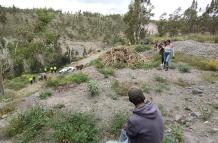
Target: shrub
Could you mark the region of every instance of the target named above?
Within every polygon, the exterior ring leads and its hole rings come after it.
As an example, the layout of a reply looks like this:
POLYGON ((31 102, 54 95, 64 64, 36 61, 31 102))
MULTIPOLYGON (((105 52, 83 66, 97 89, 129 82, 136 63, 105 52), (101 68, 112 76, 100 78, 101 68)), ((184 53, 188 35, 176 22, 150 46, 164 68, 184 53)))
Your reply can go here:
POLYGON ((209 70, 214 71, 218 71, 218 60, 211 60, 207 63, 208 69, 209 70))
POLYGON ((80 84, 89 80, 88 75, 87 75, 83 73, 76 73, 74 74, 62 77, 58 77, 58 78, 52 80, 48 80, 47 82, 47 86, 50 87, 54 87, 63 86, 69 84, 75 83, 80 84))
POLYGON ((48 98, 52 96, 52 92, 50 91, 45 91, 41 93, 39 97, 41 100, 47 99, 48 98))
POLYGON ((15 137, 17 141, 15 142, 30 142, 37 134, 46 124, 49 118, 49 115, 47 111, 40 107, 34 107, 21 114, 20 114, 16 117, 12 119, 9 123, 8 130, 7 128, 7 133, 9 137, 15 137))
POLYGON ((23 76, 19 77, 18 77, 11 80, 6 80, 5 87, 6 85, 6 88, 15 90, 19 90, 25 87, 26 87, 27 84, 29 84, 28 79, 27 77, 23 76))
POLYGON ((183 130, 181 126, 177 124, 174 124, 170 125, 168 128, 167 126, 167 131, 169 131, 165 133, 165 136, 162 142, 163 143, 184 143, 184 134, 183 130))
POLYGON ((88 65, 93 66, 94 66, 98 69, 100 69, 104 68, 104 63, 103 65, 102 60, 103 59, 99 58, 93 61, 88 65))
POLYGON ((128 92, 128 89, 130 85, 130 83, 125 83, 127 82, 123 83, 124 82, 120 83, 119 81, 115 80, 112 84, 112 88, 118 95, 123 96, 127 96, 128 92))
POLYGON ((16 103, 14 102, 10 102, 0 107, 0 117, 3 117, 1 116, 6 115, 12 112, 16 109, 16 103))
POLYGON ((213 110, 208 107, 202 106, 200 108, 201 117, 204 121, 208 121, 206 120, 210 119, 211 115, 212 117, 213 111, 213 110))
POLYGON ((110 68, 101 68, 103 69, 99 69, 99 72, 103 74, 105 78, 109 78, 107 77, 112 76, 114 75, 114 69, 110 68))
POLYGON ((179 67, 179 71, 182 73, 190 73, 191 70, 190 66, 189 66, 186 64, 180 64, 179 67))
POLYGON ((91 80, 91 81, 88 82, 87 86, 89 93, 90 96, 95 96, 99 95, 99 90, 98 85, 96 81, 91 80))
POLYGON ((159 67, 161 63, 161 57, 158 53, 158 55, 153 56, 151 60, 143 65, 143 68, 146 69, 150 69, 159 67))
POLYGON ((116 114, 112 122, 111 129, 111 133, 115 135, 116 135, 120 134, 122 127, 126 122, 127 124, 127 118, 128 120, 127 114, 121 113, 117 113, 119 114, 116 114))
POLYGON ((70 113, 66 114, 62 113, 59 113, 51 123, 51 126, 54 132, 53 133, 52 137, 58 142, 62 142, 81 143, 95 143, 99 142, 99 136, 100 130, 96 127, 96 123, 92 116, 86 114, 76 113, 70 113))
POLYGON ((150 46, 146 45, 137 45, 135 49, 136 52, 143 52, 151 49, 150 46))

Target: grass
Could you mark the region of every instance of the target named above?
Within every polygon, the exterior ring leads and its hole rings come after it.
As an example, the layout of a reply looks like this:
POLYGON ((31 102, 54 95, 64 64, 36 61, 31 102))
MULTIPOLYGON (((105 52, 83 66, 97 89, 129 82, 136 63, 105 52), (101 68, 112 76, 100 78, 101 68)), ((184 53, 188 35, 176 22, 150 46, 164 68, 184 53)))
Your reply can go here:
POLYGON ((184 143, 184 134, 183 129, 180 125, 176 124, 171 124, 171 125, 167 127, 167 131, 169 132, 166 132, 163 140, 162 143, 184 143))
POLYGON ((112 82, 112 88, 117 94, 118 95, 123 96, 127 96, 128 94, 128 88, 130 87, 130 83, 125 82, 124 84, 124 82, 120 82, 116 80, 112 82))
POLYGON ((189 65, 185 64, 180 64, 179 67, 179 71, 182 73, 190 73, 191 71, 191 67, 189 65))
POLYGON ((9 90, 6 90, 5 93, 5 95, 1 95, 0 93, 0 102, 7 102, 13 100, 15 96, 15 93, 9 90))
POLYGON ((74 83, 79 84, 84 83, 82 82, 87 82, 89 79, 88 75, 87 75, 83 73, 74 73, 76 74, 68 75, 63 77, 59 77, 55 79, 51 80, 48 80, 47 82, 47 86, 50 87, 55 87, 62 86, 74 83))
POLYGON ((156 75, 155 74, 154 79, 155 81, 160 83, 167 84, 168 83, 167 79, 164 78, 160 76, 156 75))
POLYGON ((105 78, 109 78, 107 77, 115 75, 114 74, 114 69, 112 68, 106 67, 108 68, 104 68, 98 69, 99 72, 104 75, 105 78))
POLYGON ((91 80, 91 81, 88 82, 87 87, 88 91, 90 96, 95 97, 93 96, 98 96, 100 93, 98 85, 96 81, 91 80))
POLYGON ((5 81, 5 85, 7 89, 19 90, 25 87, 29 84, 28 78, 25 76, 20 76, 22 77, 17 77, 13 79, 9 80, 7 80, 5 81))
POLYGON ((95 60, 90 63, 89 66, 94 66, 98 69, 101 69, 105 67, 103 63, 102 64, 102 60, 103 59, 99 58, 95 60))
POLYGON ((63 104, 58 104, 53 107, 55 109, 60 109, 65 108, 65 105, 63 104))
POLYGON ((208 82, 212 83, 216 81, 218 81, 218 73, 214 73, 216 72, 212 73, 203 73, 201 77, 202 77, 203 80, 208 82))
POLYGON ((210 119, 210 118, 213 114, 213 110, 210 108, 205 106, 201 106, 200 109, 201 116, 202 120, 206 121, 210 119))
POLYGON ((156 83, 154 90, 155 92, 160 93, 161 93, 165 90, 169 90, 169 88, 167 84, 161 83, 156 83))
POLYGON ((194 67, 201 70, 212 71, 218 71, 218 60, 209 60, 204 58, 191 55, 188 55, 183 53, 177 52, 175 58, 176 56, 175 62, 182 62, 194 67))
POLYGON ((190 87, 192 85, 188 84, 190 83, 180 78, 174 83, 177 85, 184 88, 186 87, 190 87))
POLYGON ((99 137, 100 131, 96 126, 96 122, 93 118, 93 117, 87 114, 83 113, 69 113, 65 114, 61 112, 62 113, 58 113, 51 122, 51 127, 53 131, 52 137, 53 137, 56 142, 62 142, 69 143, 67 142, 76 143, 98 143, 99 141, 99 137))
POLYGON ((151 47, 147 45, 138 45, 135 47, 135 51, 138 52, 143 52, 151 49, 151 47))
POLYGON ((119 113, 115 115, 113 121, 112 122, 111 129, 111 133, 114 135, 119 135, 121 131, 122 127, 125 123, 127 123, 128 118, 127 114, 121 113, 119 113))
POLYGON ((7 133, 8 137, 15 137, 17 143, 18 142, 22 143, 25 142, 29 142, 34 139, 34 138, 39 132, 46 124, 49 118, 49 112, 40 107, 34 107, 21 114, 11 120, 7 129, 7 133))
POLYGON ((158 104, 158 107, 163 116, 167 116, 168 114, 166 110, 163 105, 164 104, 158 104))
POLYGON ((142 86, 142 88, 143 92, 148 93, 150 93, 151 88, 150 87, 145 81, 142 86))
POLYGON ((6 104, 0 107, 0 117, 4 116, 2 115, 7 115, 12 112, 15 111, 16 107, 16 102, 13 101, 13 102, 6 103, 6 104))
POLYGON ((141 68, 145 69, 149 69, 158 68, 160 66, 161 62, 161 56, 158 54, 154 56, 150 59, 150 61, 141 65, 141 68))
POLYGON ((10 120, 6 130, 6 134, 8 138, 13 138, 15 142, 20 143, 33 142, 39 138, 42 139, 42 136, 45 136, 47 142, 65 142, 65 143, 69 142, 84 143, 88 142, 93 143, 99 143, 100 130, 96 127, 96 122, 92 115, 87 114, 83 113, 63 112, 59 110, 46 110, 40 106, 36 106, 29 109, 25 112, 21 114, 19 114, 15 117, 10 120), (46 134, 41 135, 42 132, 46 134))
POLYGON ((41 92, 41 93, 39 97, 41 100, 47 99, 52 96, 52 92, 47 90, 48 91, 41 92))

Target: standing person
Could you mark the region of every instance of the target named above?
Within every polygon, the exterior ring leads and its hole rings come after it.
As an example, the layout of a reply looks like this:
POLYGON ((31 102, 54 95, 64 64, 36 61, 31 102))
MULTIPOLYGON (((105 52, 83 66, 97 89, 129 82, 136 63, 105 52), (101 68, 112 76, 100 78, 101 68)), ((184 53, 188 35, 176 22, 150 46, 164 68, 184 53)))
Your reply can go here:
POLYGON ((47 72, 47 68, 45 66, 44 70, 45 74, 47 72))
POLYGON ((53 73, 53 67, 50 67, 50 72, 53 73))
POLYGON ((54 67, 54 71, 56 74, 57 70, 57 67, 55 65, 54 67))
POLYGON ((33 84, 33 78, 31 77, 29 77, 29 80, 30 84, 33 84))
POLYGON ((167 40, 166 43, 166 45, 164 49, 164 68, 167 72, 168 70, 169 66, 169 62, 172 55, 174 59, 174 49, 172 44, 170 40, 167 40))
POLYGON ((128 91, 129 101, 135 105, 135 109, 133 110, 133 114, 129 117, 128 122, 128 123, 124 125, 122 132, 121 138, 119 142, 116 142, 112 141, 106 143, 161 143, 161 142, 163 138, 163 122, 161 113, 156 105, 155 105, 151 102, 147 100, 145 100, 145 97, 142 90, 140 88, 136 87, 130 87, 128 91))

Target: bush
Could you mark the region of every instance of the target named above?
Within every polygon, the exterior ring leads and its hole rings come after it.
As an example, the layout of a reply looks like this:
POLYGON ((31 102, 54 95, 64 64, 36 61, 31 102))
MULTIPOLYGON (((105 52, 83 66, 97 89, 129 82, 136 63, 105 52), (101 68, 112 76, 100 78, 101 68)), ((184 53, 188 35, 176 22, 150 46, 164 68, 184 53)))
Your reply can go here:
POLYGON ((204 121, 208 121, 206 120, 210 119, 211 115, 212 117, 213 111, 213 110, 208 107, 202 106, 200 108, 201 117, 204 121))
POLYGON ((96 127, 96 123, 92 116, 86 114, 76 113, 70 113, 66 114, 62 113, 59 113, 51 123, 51 126, 54 132, 53 133, 52 137, 58 142, 62 142, 81 143, 98 143, 99 141, 99 136, 100 130, 96 127))
POLYGON ((187 64, 180 64, 179 67, 179 71, 182 73, 190 73, 191 71, 190 65, 189 67, 187 64))
POLYGON ((158 53, 158 55, 156 55, 153 57, 152 58, 150 62, 144 64, 143 67, 145 69, 150 69, 159 67, 161 63, 161 57, 158 53))
POLYGON ((122 113, 119 113, 117 114, 116 114, 112 122, 111 129, 112 134, 117 135, 119 135, 122 129, 122 127, 126 122, 127 124, 128 116, 127 118, 127 114, 122 113))
POLYGON ((39 97, 41 100, 47 99, 48 98, 52 96, 52 92, 50 91, 45 91, 41 93, 39 97))
POLYGON ((89 81, 87 85, 88 91, 89 91, 89 95, 93 97, 94 96, 98 96, 99 94, 99 89, 97 83, 98 82, 91 80, 93 81, 89 81))
POLYGON ((16 109, 16 103, 14 102, 10 102, 0 107, 0 118, 4 115, 6 115, 12 112, 16 109))
POLYGON ((118 95, 123 96, 127 96, 128 94, 128 89, 130 85, 131 84, 124 82, 126 83, 120 83, 119 81, 115 80, 112 84, 112 88, 118 95))
POLYGON ((83 73, 76 73, 74 74, 62 77, 58 77, 58 78, 52 80, 48 80, 47 82, 47 86, 50 87, 55 87, 62 86, 74 83, 80 84, 89 80, 88 75, 87 75, 83 73))
POLYGON ((7 129, 7 135, 10 137, 14 137, 16 138, 16 142, 30 142, 39 132, 46 124, 49 118, 49 115, 47 111, 40 107, 34 107, 21 114, 11 120, 7 129))
POLYGON ((147 45, 137 45, 135 49, 136 52, 143 52, 151 49, 151 47, 147 45))
POLYGON ((28 78, 24 76, 20 76, 22 77, 18 77, 11 80, 6 80, 5 87, 6 85, 6 88, 15 90, 19 90, 27 86, 27 84, 29 84, 28 78))
POLYGON ((165 136, 162 142, 163 143, 184 143, 184 134, 183 130, 181 126, 177 124, 171 124, 168 128, 167 126, 167 131, 169 131, 165 133, 165 136))
POLYGON ((93 61, 88 65, 93 66, 94 66, 98 69, 101 69, 105 67, 103 63, 102 64, 102 60, 103 59, 99 58, 93 61))
POLYGON ((99 69, 99 72, 103 74, 105 78, 109 78, 107 77, 112 76, 114 75, 114 69, 110 68, 101 68, 103 69, 99 69))
POLYGON ((214 71, 218 71, 218 60, 211 60, 207 63, 208 69, 209 70, 214 71))

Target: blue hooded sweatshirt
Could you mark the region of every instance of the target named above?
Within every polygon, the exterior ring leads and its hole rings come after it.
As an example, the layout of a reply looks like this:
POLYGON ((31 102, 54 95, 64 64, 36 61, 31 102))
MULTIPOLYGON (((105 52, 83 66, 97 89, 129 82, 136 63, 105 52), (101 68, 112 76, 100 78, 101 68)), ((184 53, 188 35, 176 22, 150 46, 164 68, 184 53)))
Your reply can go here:
POLYGON ((127 135, 129 138, 129 143, 161 143, 161 142, 163 138, 163 123, 162 116, 158 108, 149 101, 148 100, 142 108, 135 108, 133 112, 133 115, 130 116, 128 120, 128 126, 126 129, 127 135))

